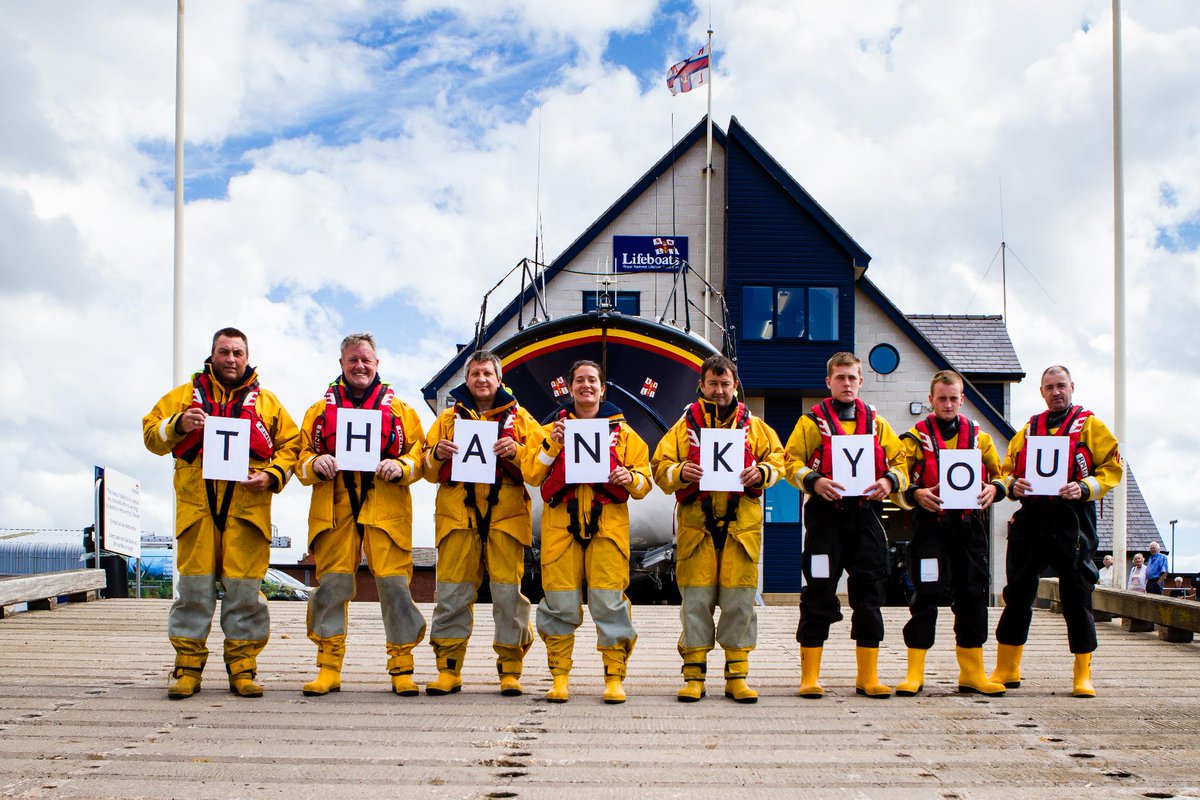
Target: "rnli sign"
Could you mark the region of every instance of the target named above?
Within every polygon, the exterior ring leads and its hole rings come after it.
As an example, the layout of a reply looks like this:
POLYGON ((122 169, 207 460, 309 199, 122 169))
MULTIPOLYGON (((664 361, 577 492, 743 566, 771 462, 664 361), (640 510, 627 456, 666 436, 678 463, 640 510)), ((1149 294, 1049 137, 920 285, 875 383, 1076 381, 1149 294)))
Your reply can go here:
POLYGON ((688 241, 686 236, 665 237, 661 236, 647 236, 615 235, 613 239, 614 261, 615 271, 619 273, 652 272, 676 272, 688 261, 688 241))

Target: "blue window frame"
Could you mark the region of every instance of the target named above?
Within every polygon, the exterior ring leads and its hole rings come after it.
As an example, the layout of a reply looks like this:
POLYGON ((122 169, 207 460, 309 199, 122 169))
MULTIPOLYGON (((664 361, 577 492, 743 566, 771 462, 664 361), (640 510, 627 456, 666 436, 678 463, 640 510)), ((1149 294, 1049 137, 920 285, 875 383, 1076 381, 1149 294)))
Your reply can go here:
POLYGON ((618 291, 614 292, 592 291, 583 291, 582 309, 584 313, 596 311, 600 304, 601 298, 607 298, 607 305, 622 314, 629 316, 640 316, 640 291, 618 291))
POLYGON ((765 340, 784 339, 818 341, 836 341, 838 337, 838 288, 832 287, 759 286, 747 285, 742 287, 742 338, 746 340, 765 340))

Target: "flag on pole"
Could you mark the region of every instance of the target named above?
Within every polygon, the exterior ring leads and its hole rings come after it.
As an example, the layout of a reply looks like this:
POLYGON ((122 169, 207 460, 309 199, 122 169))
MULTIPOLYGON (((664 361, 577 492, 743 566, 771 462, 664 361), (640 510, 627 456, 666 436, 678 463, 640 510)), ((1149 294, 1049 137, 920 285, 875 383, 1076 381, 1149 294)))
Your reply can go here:
POLYGON ((677 63, 670 68, 666 83, 673 96, 682 92, 687 92, 696 87, 701 86, 708 82, 710 62, 709 45, 705 44, 695 55, 677 63))

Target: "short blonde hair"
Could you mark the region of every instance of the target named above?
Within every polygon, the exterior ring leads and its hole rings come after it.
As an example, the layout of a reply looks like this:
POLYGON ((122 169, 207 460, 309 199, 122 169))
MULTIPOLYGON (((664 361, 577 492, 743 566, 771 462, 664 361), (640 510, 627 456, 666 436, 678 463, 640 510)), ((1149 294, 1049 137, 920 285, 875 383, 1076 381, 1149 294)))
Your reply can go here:
POLYGON ((934 389, 937 384, 941 384, 950 385, 955 384, 959 385, 960 389, 965 386, 964 380, 960 374, 953 370, 942 370, 935 373, 932 377, 930 385, 930 396, 934 395, 934 389))
POLYGON ((857 367, 860 377, 862 374, 861 360, 851 352, 842 351, 834 354, 827 362, 827 378, 832 377, 836 367, 845 366, 852 366, 857 367))

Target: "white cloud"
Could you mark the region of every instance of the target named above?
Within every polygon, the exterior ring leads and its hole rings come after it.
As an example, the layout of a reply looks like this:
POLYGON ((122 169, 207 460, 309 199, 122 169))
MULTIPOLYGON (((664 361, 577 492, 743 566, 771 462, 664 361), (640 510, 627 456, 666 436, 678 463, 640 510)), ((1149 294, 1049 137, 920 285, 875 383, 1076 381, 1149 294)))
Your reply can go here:
MULTIPOLYGON (((214 1, 187 5, 189 165, 229 188, 187 206, 186 367, 200 365, 211 330, 230 323, 247 327, 264 380, 298 417, 335 372, 336 342, 355 322, 312 296, 336 287, 370 306, 381 295, 424 316, 401 340, 384 342, 384 374, 420 409, 419 388, 471 330, 480 293, 532 248, 540 125, 541 206, 549 255, 566 246, 669 147, 670 113, 679 136, 703 114, 703 96, 669 97, 658 82, 644 91, 628 68, 600 62, 609 35, 659 30, 681 46, 664 57, 664 67, 702 42, 709 11, 699 9, 685 35, 648 0, 605 4, 436 2, 324 4, 214 1)), ((712 5, 717 51, 714 117, 739 119, 875 259, 868 274, 906 312, 963 313, 999 312, 999 266, 979 285, 1000 242, 1002 183, 1010 329, 1025 368, 1034 378, 1048 362, 1069 362, 1083 402, 1111 420, 1111 35, 1107 2, 867 2, 723 1, 712 5)), ((99 460, 146 481, 148 528, 168 526, 169 465, 142 450, 136 424, 170 382, 171 196, 165 184, 174 122, 174 5, 145 1, 103 9, 84 2, 12 5, 0 22, 5 118, 0 123, 0 379, 11 394, 26 398, 4 443, 16 457, 0 468, 0 525, 80 526, 88 520, 90 465, 99 460)), ((1200 257, 1176 237, 1174 253, 1157 245, 1163 232, 1200 218, 1200 102, 1191 88, 1200 64, 1200 25, 1177 4, 1163 0, 1127 6, 1124 28, 1131 430, 1125 447, 1159 522, 1180 518, 1180 546, 1200 527, 1200 509, 1178 471, 1200 444, 1170 409, 1198 394, 1200 257)), ((278 502, 281 531, 303 540, 307 491, 290 487, 278 502)), ((1037 410, 1034 380, 1014 389, 1014 420, 1037 410)), ((418 519, 429 519, 430 491, 418 499, 418 519)))

